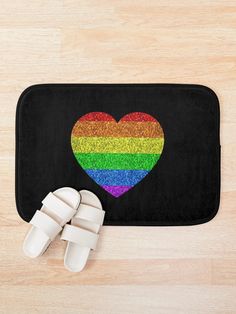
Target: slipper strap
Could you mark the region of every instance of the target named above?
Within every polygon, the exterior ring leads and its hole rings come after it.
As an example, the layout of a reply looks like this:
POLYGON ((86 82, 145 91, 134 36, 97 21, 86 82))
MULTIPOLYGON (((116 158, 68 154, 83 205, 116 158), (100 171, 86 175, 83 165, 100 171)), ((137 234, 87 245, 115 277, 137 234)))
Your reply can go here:
POLYGON ((62 223, 60 224, 64 225, 67 222, 71 220, 71 219, 74 215, 76 213, 76 209, 71 208, 71 207, 56 196, 52 193, 51 192, 43 199, 42 204, 55 214, 57 216, 61 218, 62 219, 62 223))
POLYGON ((89 231, 72 225, 66 224, 63 230, 61 237, 62 240, 64 240, 78 244, 82 247, 87 247, 91 249, 95 250, 99 235, 95 233, 89 231))
POLYGON ((49 216, 43 212, 39 210, 38 209, 30 221, 30 225, 31 224, 42 231, 52 240, 56 237, 56 236, 62 229, 62 227, 54 220, 49 216))
POLYGON ((94 223, 101 226, 103 224, 105 213, 105 211, 89 205, 81 203, 79 207, 78 211, 75 216, 77 218, 83 219, 94 223))

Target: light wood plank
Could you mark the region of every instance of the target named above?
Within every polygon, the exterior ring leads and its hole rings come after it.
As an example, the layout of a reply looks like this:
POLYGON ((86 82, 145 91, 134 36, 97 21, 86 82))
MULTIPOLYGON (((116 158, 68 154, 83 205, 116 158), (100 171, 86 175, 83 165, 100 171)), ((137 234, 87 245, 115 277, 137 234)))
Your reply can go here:
POLYGON ((41 287, 31 286, 12 287, 8 290, 1 288, 0 291, 3 301, 3 308, 6 313, 12 313, 13 306, 12 299, 16 305, 17 313, 21 314, 26 313, 57 313, 61 314, 68 313, 79 313, 114 314, 119 313, 132 314, 136 313, 161 314, 167 314, 172 313, 183 314, 207 314, 211 313, 218 314, 231 314, 235 312, 236 304, 235 295, 236 291, 235 287, 215 286, 195 286, 191 287, 187 286, 180 286, 176 287, 170 286, 128 286, 105 286, 74 286, 70 287, 70 285, 50 287, 45 287, 42 283, 41 287))

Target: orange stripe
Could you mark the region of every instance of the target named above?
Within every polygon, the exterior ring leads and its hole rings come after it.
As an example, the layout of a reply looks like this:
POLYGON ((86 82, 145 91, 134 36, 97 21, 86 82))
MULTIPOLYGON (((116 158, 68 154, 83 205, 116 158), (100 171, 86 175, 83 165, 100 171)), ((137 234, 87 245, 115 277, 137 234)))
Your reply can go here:
POLYGON ((78 121, 75 125, 72 131, 72 135, 75 137, 139 137, 156 138, 156 137, 160 138, 164 137, 162 128, 158 122, 118 122, 120 123, 112 122, 82 122, 78 121))

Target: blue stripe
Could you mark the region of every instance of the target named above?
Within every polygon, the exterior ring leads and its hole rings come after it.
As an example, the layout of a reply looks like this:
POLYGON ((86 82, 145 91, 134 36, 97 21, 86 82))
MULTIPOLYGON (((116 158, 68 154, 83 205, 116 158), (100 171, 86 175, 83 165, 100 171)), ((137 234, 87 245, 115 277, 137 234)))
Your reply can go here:
POLYGON ((140 170, 85 170, 86 172, 97 184, 102 185, 124 186, 132 186, 134 185, 144 178, 149 172, 150 171, 140 170))

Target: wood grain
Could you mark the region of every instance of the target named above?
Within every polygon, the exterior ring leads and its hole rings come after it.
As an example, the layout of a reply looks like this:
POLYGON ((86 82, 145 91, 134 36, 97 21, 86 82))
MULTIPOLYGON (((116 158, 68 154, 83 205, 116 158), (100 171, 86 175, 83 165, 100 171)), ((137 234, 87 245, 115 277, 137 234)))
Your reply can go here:
POLYGON ((0 216, 0 313, 129 313, 236 313, 236 111, 236 2, 231 0, 202 0, 198 1, 188 0, 136 0, 89 0, 36 0, 31 2, 24 0, 0 0, 0 216), (221 108, 222 181, 221 205, 218 215, 209 223, 197 226, 148 228, 140 227, 103 227, 98 251, 92 253, 86 269, 81 274, 71 274, 63 268, 63 259, 65 244, 58 239, 54 242, 43 256, 33 261, 24 257, 22 251, 22 242, 29 226, 19 218, 16 212, 14 197, 14 160, 15 140, 14 131, 16 103, 21 92, 29 85, 49 82, 100 82, 117 83, 121 82, 190 83, 204 84, 214 89, 219 97, 221 108))

